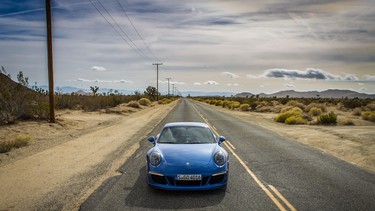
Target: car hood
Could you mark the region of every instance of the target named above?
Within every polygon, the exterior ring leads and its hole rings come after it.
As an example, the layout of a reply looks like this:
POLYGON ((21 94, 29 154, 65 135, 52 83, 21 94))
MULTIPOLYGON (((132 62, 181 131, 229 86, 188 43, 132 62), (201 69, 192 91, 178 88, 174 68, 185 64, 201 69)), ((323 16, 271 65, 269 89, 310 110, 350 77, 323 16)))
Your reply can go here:
POLYGON ((211 160, 213 159, 213 155, 218 144, 158 144, 158 147, 164 159, 168 165, 179 166, 192 166, 190 167, 208 165, 211 160))

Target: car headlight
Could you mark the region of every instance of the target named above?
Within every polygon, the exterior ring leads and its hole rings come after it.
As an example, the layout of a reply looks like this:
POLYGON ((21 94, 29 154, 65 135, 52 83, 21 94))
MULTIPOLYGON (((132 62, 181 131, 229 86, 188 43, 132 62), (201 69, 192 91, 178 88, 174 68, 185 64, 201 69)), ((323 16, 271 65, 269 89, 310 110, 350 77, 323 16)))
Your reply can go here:
POLYGON ((214 160, 217 165, 222 166, 224 165, 226 161, 226 157, 224 153, 221 151, 217 151, 219 152, 216 152, 214 156, 214 160))
POLYGON ((161 160, 161 154, 158 152, 153 152, 150 156, 149 161, 150 159, 150 164, 154 166, 156 166, 160 164, 161 160))

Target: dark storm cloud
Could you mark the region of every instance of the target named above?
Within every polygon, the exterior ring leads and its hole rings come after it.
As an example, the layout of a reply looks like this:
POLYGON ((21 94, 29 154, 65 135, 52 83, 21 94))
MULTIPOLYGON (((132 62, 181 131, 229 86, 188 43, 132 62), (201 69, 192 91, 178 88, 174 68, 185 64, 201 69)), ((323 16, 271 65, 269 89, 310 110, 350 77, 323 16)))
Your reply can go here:
POLYGON ((274 78, 295 79, 306 79, 325 80, 346 80, 350 81, 357 80, 359 79, 354 75, 350 74, 344 76, 334 75, 327 72, 323 70, 311 68, 309 68, 304 71, 297 70, 279 69, 272 69, 266 70, 264 74, 263 73, 263 77, 270 78, 274 78))

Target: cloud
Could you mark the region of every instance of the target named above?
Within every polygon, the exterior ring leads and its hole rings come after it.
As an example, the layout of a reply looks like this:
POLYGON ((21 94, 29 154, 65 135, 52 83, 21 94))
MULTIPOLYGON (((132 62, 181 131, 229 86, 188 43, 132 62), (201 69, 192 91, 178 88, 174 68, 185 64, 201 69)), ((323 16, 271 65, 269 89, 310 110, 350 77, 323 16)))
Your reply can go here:
POLYGON ((295 88, 295 85, 291 83, 286 83, 288 84, 284 84, 285 87, 290 88, 295 88))
POLYGON ((91 70, 94 71, 102 72, 107 70, 105 67, 101 66, 95 66, 91 67, 91 70))
POLYGON ((332 74, 320 69, 310 68, 308 68, 303 71, 299 70, 294 70, 286 69, 274 68, 276 69, 271 69, 265 70, 263 74, 259 76, 255 76, 250 74, 246 76, 251 79, 266 78, 272 78, 293 79, 315 80, 332 80, 353 81, 358 81, 358 77, 353 74, 347 74, 343 76, 339 75, 336 75, 332 74))
POLYGON ((229 72, 222 72, 221 75, 229 77, 233 79, 240 77, 239 76, 233 73, 229 72))
POLYGON ((203 85, 199 82, 195 82, 195 83, 192 84, 198 86, 199 86, 203 85))
POLYGON ((219 83, 218 82, 209 80, 209 81, 204 82, 203 84, 206 85, 218 85, 219 83))
POLYGON ((81 82, 98 83, 133 83, 133 81, 121 79, 122 80, 100 80, 98 79, 92 80, 80 78, 76 79, 78 80, 66 80, 69 82, 74 82, 72 81, 81 82))

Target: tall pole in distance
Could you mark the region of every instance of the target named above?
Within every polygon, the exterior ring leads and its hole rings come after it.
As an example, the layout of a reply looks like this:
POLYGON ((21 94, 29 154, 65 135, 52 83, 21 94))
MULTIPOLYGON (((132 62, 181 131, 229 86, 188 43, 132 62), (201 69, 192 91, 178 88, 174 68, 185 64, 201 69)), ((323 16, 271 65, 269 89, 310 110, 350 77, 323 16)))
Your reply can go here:
POLYGON ((172 84, 172 94, 174 97, 174 92, 175 88, 175 86, 174 88, 175 84, 172 84))
POLYGON ((170 95, 170 91, 169 80, 172 78, 166 78, 168 81, 168 98, 170 95))
POLYGON ((159 65, 164 65, 161 63, 154 63, 152 64, 157 66, 157 88, 156 86, 157 92, 157 102, 159 98, 158 85, 159 84, 158 79, 159 75, 158 77, 159 73, 158 75, 158 69, 159 65))
POLYGON ((55 110, 54 89, 54 83, 53 56, 52 35, 52 23, 51 18, 52 20, 51 9, 51 0, 46 0, 46 16, 47 36, 47 40, 48 60, 48 68, 49 88, 49 99, 50 117, 50 121, 51 123, 55 123, 55 110))

